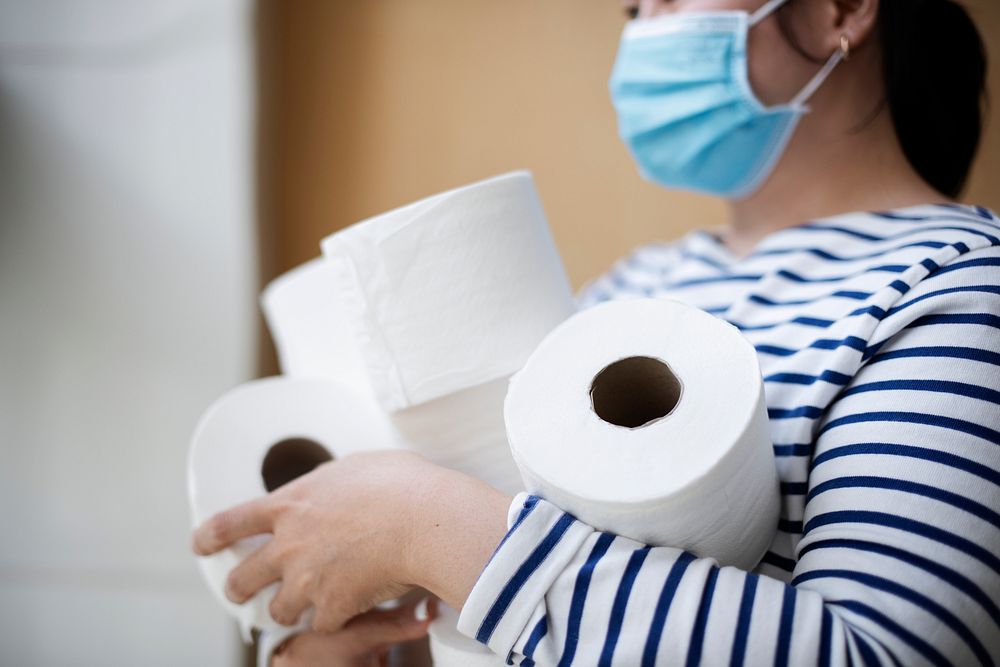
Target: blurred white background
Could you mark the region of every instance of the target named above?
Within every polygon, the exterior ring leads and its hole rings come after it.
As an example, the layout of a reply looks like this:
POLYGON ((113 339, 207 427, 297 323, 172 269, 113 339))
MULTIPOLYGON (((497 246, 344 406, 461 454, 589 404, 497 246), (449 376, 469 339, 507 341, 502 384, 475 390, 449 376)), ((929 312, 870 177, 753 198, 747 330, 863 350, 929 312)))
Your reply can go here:
POLYGON ((253 117, 252 6, 245 0, 0 0, 0 527, 0 666, 235 665, 242 654, 235 627, 203 586, 188 548, 189 521, 184 484, 187 443, 200 412, 222 391, 256 374, 256 236, 253 208, 253 117))

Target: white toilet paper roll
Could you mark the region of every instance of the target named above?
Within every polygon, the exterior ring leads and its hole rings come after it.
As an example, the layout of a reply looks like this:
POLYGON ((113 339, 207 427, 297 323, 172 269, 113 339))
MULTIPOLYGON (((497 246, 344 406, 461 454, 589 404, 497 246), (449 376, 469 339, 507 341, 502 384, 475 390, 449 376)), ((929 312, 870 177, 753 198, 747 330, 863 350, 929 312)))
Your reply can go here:
POLYGON ((457 629, 458 613, 443 603, 438 602, 438 616, 429 626, 429 644, 434 667, 503 667, 505 660, 490 650, 484 645, 460 633, 457 629))
POLYGON ((762 382, 755 350, 734 327, 695 308, 671 300, 647 299, 606 303, 575 315, 545 338, 523 369, 513 377, 504 408, 511 449, 529 489, 595 527, 647 543, 688 549, 696 555, 714 557, 722 564, 749 568, 755 566, 771 542, 778 522, 779 495, 762 382))
POLYGON ((508 446, 503 413, 503 405, 508 385, 508 378, 502 378, 430 401, 392 414, 390 419, 405 447, 420 453, 434 463, 472 475, 509 494, 517 493, 523 489, 523 483, 508 446))
MULTIPOLYGON (((334 381, 314 378, 295 379, 279 377, 248 382, 223 395, 204 414, 193 435, 188 462, 188 491, 194 525, 198 525, 218 512, 261 496, 328 460, 359 451, 398 447, 397 435, 372 401, 334 381)), ((243 605, 234 605, 224 595, 225 583, 230 571, 244 558, 268 540, 268 535, 240 541, 231 548, 210 557, 199 559, 199 564, 210 588, 223 605, 238 619, 245 633, 249 627, 276 630, 284 628, 272 620, 267 607, 278 585, 269 586, 243 605)))
POLYGON ((399 410, 512 374, 521 366, 541 339, 575 310, 573 297, 530 174, 515 172, 441 194, 359 223, 322 241, 323 254, 338 271, 338 297, 347 305, 376 396, 388 411, 399 410))
POLYGON ((337 379, 357 390, 370 391, 367 372, 360 356, 353 327, 345 316, 345 308, 336 299, 337 272, 322 258, 316 258, 295 268, 272 281, 261 294, 260 304, 275 345, 282 374, 293 377, 324 377, 337 379))

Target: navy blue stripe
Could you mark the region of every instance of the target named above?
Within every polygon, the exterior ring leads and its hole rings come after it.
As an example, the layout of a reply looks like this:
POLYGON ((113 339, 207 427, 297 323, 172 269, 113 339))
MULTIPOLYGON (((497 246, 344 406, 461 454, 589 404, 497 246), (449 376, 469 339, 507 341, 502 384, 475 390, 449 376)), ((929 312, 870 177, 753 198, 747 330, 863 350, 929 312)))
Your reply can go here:
POLYGON ((576 652, 580 635, 580 626, 589 587, 594 570, 597 564, 606 553, 614 540, 614 536, 606 533, 601 533, 598 537, 594 546, 586 561, 581 567, 578 573, 571 600, 566 637, 562 656, 558 664, 559 667, 566 667, 571 664, 576 652))
POLYGON ((729 282, 753 282, 758 281, 764 276, 760 274, 743 274, 739 275, 730 275, 699 278, 675 282, 670 282, 665 286, 670 289, 681 289, 690 287, 729 282))
POLYGON ((1000 529, 1000 514, 981 504, 958 494, 930 485, 904 480, 875 476, 845 476, 824 482, 813 487, 807 495, 807 503, 823 493, 837 489, 856 488, 882 489, 902 492, 939 501, 969 513, 1000 529))
POLYGON ((515 533, 527 517, 535 508, 540 498, 533 495, 526 498, 515 522, 503 537, 500 542, 494 550, 489 559, 488 564, 492 562, 496 555, 506 543, 511 535, 515 533))
POLYGON ((803 533, 803 525, 802 521, 795 521, 783 518, 779 520, 778 529, 783 532, 791 534, 799 534, 803 533))
POLYGON ((833 420, 824 425, 819 431, 820 436, 834 429, 847 425, 862 423, 905 423, 925 425, 967 434, 983 439, 992 443, 1000 445, 1000 432, 972 422, 941 415, 896 411, 875 412, 854 414, 833 420))
MULTIPOLYGON (((933 664, 943 667, 952 667, 950 662, 932 646, 922 639, 904 628, 880 612, 860 602, 843 600, 844 601, 832 601, 827 604, 841 607, 873 621, 898 637, 933 664)), ((861 637, 855 632, 855 637, 861 644, 861 637)))
POLYGON ((1000 266, 1000 257, 985 257, 987 258, 972 259, 959 262, 951 263, 941 268, 935 272, 934 276, 929 276, 928 279, 943 275, 955 271, 978 267, 991 266, 1000 266))
POLYGON ((793 587, 785 585, 779 624, 779 630, 774 663, 775 667, 787 667, 789 656, 796 601, 796 594, 793 587))
POLYGON ((915 391, 932 392, 963 396, 993 403, 1000 405, 1000 392, 986 387, 959 382, 933 380, 910 379, 904 380, 881 381, 863 384, 852 387, 841 394, 840 398, 873 391, 915 391))
POLYGON ((904 445, 884 443, 858 443, 829 450, 818 455, 812 461, 813 468, 828 461, 847 456, 864 455, 873 455, 905 457, 929 461, 957 469, 975 475, 1000 487, 1000 472, 977 462, 962 457, 938 450, 904 445))
POLYGON ((896 305, 887 312, 889 316, 897 314, 897 313, 923 301, 951 294, 964 293, 989 294, 1000 295, 1000 286, 988 285, 972 285, 939 290, 918 296, 906 302, 896 305))
POLYGON ((926 279, 936 272, 941 266, 932 260, 928 259, 923 259, 925 260, 921 260, 920 265, 926 269, 927 273, 924 278, 926 279))
POLYGON ((759 578, 757 574, 747 574, 744 578, 744 586, 741 598, 730 661, 730 667, 743 667, 746 655, 746 650, 749 638, 753 607, 759 578))
POLYGON ((832 651, 833 647, 832 642, 833 620, 831 612, 824 606, 822 610, 821 618, 820 641, 818 656, 818 667, 830 667, 832 659, 832 651))
MULTIPOLYGON (((969 210, 971 208, 963 205, 953 206, 949 206, 945 204, 933 205, 937 208, 948 209, 946 215, 911 216, 887 211, 879 212, 870 212, 871 215, 890 221, 919 222, 925 222, 929 221, 940 222, 946 222, 951 221, 978 224, 982 224, 983 221, 977 217, 973 211, 969 210), (961 215, 954 215, 958 213, 961 215)), ((992 218, 984 218, 988 221, 992 218)))
POLYGON ((910 285, 900 280, 895 280, 890 283, 889 287, 891 287, 900 293, 900 295, 904 295, 909 292, 912 288, 910 285))
POLYGON ((500 621, 519 591, 558 543, 575 520, 571 515, 563 513, 555 525, 521 565, 510 580, 501 591, 486 615, 477 633, 476 638, 480 643, 487 644, 500 621))
POLYGON ((717 567, 713 566, 708 574, 697 613, 689 644, 686 662, 686 667, 695 667, 700 666, 706 629, 719 571, 717 567))
POLYGON ((771 551, 767 551, 761 561, 761 563, 765 563, 771 565, 789 573, 795 570, 796 561, 790 558, 787 558, 771 551))
POLYGON ((825 382, 839 386, 845 386, 854 379, 848 375, 834 371, 826 370, 818 375, 814 375, 791 373, 778 373, 770 375, 764 378, 764 382, 787 384, 810 385, 820 381, 825 382))
MULTIPOLYGON (((869 383, 855 386, 840 394, 840 399, 857 394, 876 391, 917 391, 943 393, 951 395, 959 395, 1000 405, 1000 391, 959 382, 928 380, 894 380, 869 383)), ((777 420, 799 418, 817 419, 823 416, 825 409, 814 406, 801 406, 794 408, 768 408, 768 418, 777 420)))
MULTIPOLYGON (((685 259, 689 259, 700 262, 715 269, 726 273, 730 270, 727 264, 716 259, 700 253, 697 253, 681 245, 680 255, 685 259)), ((658 268, 662 274, 662 267, 658 267, 658 268)))
POLYGON ((807 572, 795 578, 793 585, 797 586, 812 580, 824 578, 833 578, 858 582, 870 589, 883 591, 905 600, 927 612, 958 635, 979 659, 982 665, 994 665, 985 647, 971 631, 951 612, 930 598, 910 588, 876 575, 844 569, 826 569, 807 572))
POLYGON ((805 316, 801 316, 790 319, 768 324, 752 325, 737 322, 729 320, 732 325, 744 332, 753 332, 770 330, 791 324, 815 328, 828 328, 847 318, 865 315, 869 315, 880 321, 887 315, 887 311, 878 306, 870 305, 854 310, 836 320, 805 316))
POLYGON ((907 265, 883 265, 870 268, 857 272, 846 275, 817 278, 808 278, 786 269, 779 270, 776 274, 777 276, 795 283, 806 284, 834 283, 843 282, 870 273, 887 273, 900 274, 906 272, 910 267, 907 265))
POLYGON ((862 357, 862 362, 867 362, 878 354, 885 345, 890 342, 891 338, 887 338, 879 342, 869 344, 863 352, 862 357))
POLYGON ((940 528, 908 518, 881 512, 848 510, 821 514, 809 520, 803 529, 806 534, 822 526, 846 523, 855 523, 884 526, 913 534, 951 547, 981 562, 996 573, 1000 575, 1000 559, 990 551, 967 539, 940 528))
POLYGON ((599 662, 600 667, 611 666, 616 646, 619 638, 628 601, 633 585, 644 562, 649 553, 651 547, 645 546, 633 552, 627 564, 612 605, 608 628, 605 641, 599 662))
POLYGON ((847 539, 828 539, 810 543, 801 549, 799 554, 800 558, 813 551, 828 549, 845 549, 875 553, 901 561, 932 574, 974 600, 987 611, 994 623, 1000 628, 1000 606, 974 582, 960 573, 943 565, 938 562, 893 546, 863 540, 847 539))
POLYGON ((736 322, 731 322, 739 331, 749 332, 770 330, 778 327, 792 324, 816 328, 828 328, 837 322, 836 321, 809 317, 797 317, 790 320, 783 321, 776 323, 757 325, 748 325, 736 322))
POLYGON ((947 314, 929 315, 921 317, 917 319, 906 327, 906 329, 912 329, 927 326, 955 324, 967 324, 985 326, 1000 329, 1000 317, 987 313, 968 313, 966 314, 947 314))
POLYGON ((535 663, 533 659, 535 649, 542 638, 546 635, 548 630, 547 617, 543 615, 533 629, 524 647, 524 653, 525 657, 520 664, 521 667, 533 667, 535 663))
POLYGON ((799 418, 818 419, 824 414, 824 409, 819 407, 811 406, 798 406, 800 407, 786 409, 782 408, 768 408, 768 418, 775 420, 779 420, 799 418))
POLYGON ((810 456, 813 452, 813 443, 805 444, 788 444, 774 445, 773 449, 776 457, 799 457, 810 456))
POLYGON ((747 298, 751 302, 770 307, 804 306, 828 300, 834 298, 842 298, 852 300, 863 301, 873 296, 872 293, 856 291, 839 290, 834 292, 807 299, 803 299, 786 301, 779 301, 771 299, 762 295, 752 294, 747 298))
POLYGON ((990 210, 984 207, 976 205, 971 207, 983 218, 990 221, 994 222, 998 222, 998 217, 993 214, 990 210))
POLYGON ((780 491, 782 496, 795 495, 803 495, 807 493, 808 489, 808 482, 780 482, 780 491))
POLYGON ((870 365, 896 359, 911 358, 955 358, 986 363, 1000 367, 1000 354, 986 350, 964 347, 940 346, 928 346, 926 347, 917 347, 881 353, 871 359, 867 364, 870 365))
POLYGON ((682 552, 672 566, 661 590, 644 647, 642 662, 642 667, 655 667, 657 654, 669 611, 679 585, 686 570, 695 557, 687 552, 682 552))
POLYGON ((802 351, 811 349, 830 350, 834 350, 840 347, 849 347, 863 353, 868 345, 865 340, 855 336, 849 336, 843 339, 819 339, 804 348, 796 349, 770 345, 760 345, 754 346, 758 353, 784 357, 792 356, 802 351))
POLYGON ((831 262, 846 263, 874 259, 912 248, 923 248, 940 249, 953 245, 940 241, 918 241, 889 248, 868 254, 853 256, 839 256, 821 248, 809 247, 785 248, 770 249, 759 251, 750 255, 752 258, 782 256, 792 254, 807 254, 831 262))
MULTIPOLYGON (((883 667, 883 663, 878 657, 872 648, 867 638, 856 632, 852 636, 864 663, 865 667, 883 667)), ((886 650, 895 665, 899 665, 898 660, 882 644, 882 648, 886 650)))
POLYGON ((976 219, 980 218, 987 221, 994 222, 998 220, 989 210, 984 207, 976 205, 969 205, 953 203, 942 203, 933 205, 934 207, 944 209, 948 211, 961 213, 967 215, 962 215, 960 219, 966 219, 967 216, 975 216, 976 219))
MULTIPOLYGON (((842 234, 863 240, 878 242, 882 242, 898 240, 906 237, 929 232, 946 231, 956 231, 968 233, 988 239, 994 245, 1000 244, 1000 239, 984 231, 972 228, 942 225, 923 225, 895 234, 887 236, 879 236, 851 229, 846 227, 816 223, 810 223, 796 229, 804 231, 828 231, 842 234)), ((967 221, 976 224, 982 224, 981 221, 971 219, 967 221)), ((948 222, 946 219, 936 218, 937 221, 948 222)))

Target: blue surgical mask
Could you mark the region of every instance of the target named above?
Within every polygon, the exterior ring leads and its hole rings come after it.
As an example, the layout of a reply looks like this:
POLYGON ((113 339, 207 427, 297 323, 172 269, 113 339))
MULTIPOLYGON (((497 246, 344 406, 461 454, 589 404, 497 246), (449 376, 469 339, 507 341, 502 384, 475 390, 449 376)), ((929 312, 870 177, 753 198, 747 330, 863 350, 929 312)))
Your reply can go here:
POLYGON ((805 104, 842 58, 839 50, 790 103, 767 108, 753 93, 748 79, 747 52, 747 32, 788 0, 770 0, 752 15, 742 11, 682 12, 629 22, 625 29, 610 82, 611 97, 618 115, 620 136, 629 148, 644 178, 667 187, 700 192, 736 199, 750 195, 764 183, 782 155, 802 115, 808 110, 805 104))

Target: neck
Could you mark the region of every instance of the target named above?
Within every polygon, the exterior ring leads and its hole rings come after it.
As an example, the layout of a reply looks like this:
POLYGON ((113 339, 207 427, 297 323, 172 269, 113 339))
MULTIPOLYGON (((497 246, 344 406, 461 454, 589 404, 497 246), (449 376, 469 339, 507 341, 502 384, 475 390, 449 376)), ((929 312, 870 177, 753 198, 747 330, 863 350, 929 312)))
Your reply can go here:
POLYGON ((944 202, 948 199, 926 184, 910 165, 898 143, 888 110, 884 105, 872 120, 859 122, 845 103, 841 109, 825 109, 825 114, 808 114, 802 119, 796 134, 773 174, 759 191, 747 198, 730 202, 730 223, 723 235, 724 242, 735 255, 743 255, 751 251, 762 238, 775 231, 811 220, 854 211, 883 210, 915 205, 944 202))

